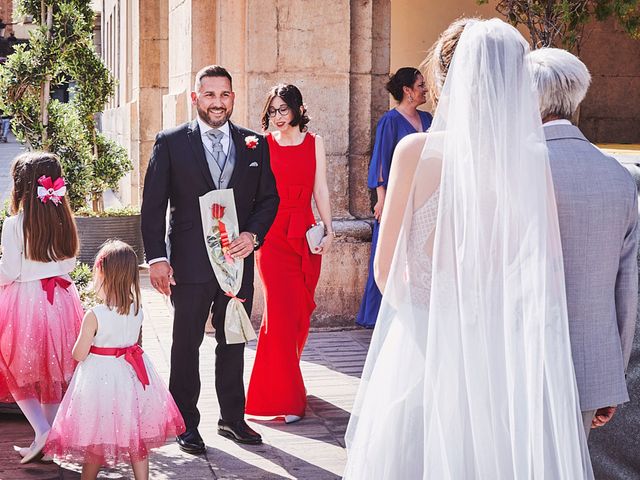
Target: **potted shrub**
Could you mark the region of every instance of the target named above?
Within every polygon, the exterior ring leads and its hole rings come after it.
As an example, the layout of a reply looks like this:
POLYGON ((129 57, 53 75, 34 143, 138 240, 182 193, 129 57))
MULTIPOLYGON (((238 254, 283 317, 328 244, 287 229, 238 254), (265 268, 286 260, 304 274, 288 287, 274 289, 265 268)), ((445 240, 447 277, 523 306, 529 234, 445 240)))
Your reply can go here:
MULTIPOLYGON (((102 193, 109 188, 116 188, 118 181, 133 168, 124 148, 98 131, 95 118, 115 91, 115 81, 97 53, 93 43, 94 12, 91 7, 91 0, 17 0, 17 9, 20 15, 32 15, 38 27, 32 32, 28 43, 16 46, 15 51, 0 68, 0 107, 13 116, 12 125, 17 138, 32 150, 42 150, 56 153, 62 162, 68 184, 69 200, 74 211, 82 213, 90 202, 92 215, 86 218, 77 217, 81 243, 81 260, 91 264, 96 251, 96 232, 105 238, 118 237, 129 242, 122 232, 139 231, 139 219, 124 218, 132 215, 121 215, 111 222, 103 208, 102 193), (70 90, 70 100, 66 103, 51 98, 51 90, 71 82, 75 84, 70 90), (115 224, 115 231, 108 231, 115 224)), ((135 247, 141 256, 141 241, 135 247)))

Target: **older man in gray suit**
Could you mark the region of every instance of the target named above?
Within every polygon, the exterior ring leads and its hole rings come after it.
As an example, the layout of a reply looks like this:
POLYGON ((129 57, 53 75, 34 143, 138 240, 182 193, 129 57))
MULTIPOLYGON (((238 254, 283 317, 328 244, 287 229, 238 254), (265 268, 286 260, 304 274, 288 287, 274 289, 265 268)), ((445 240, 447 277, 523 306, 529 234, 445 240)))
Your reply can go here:
POLYGON ((590 75, 585 65, 575 56, 564 50, 543 47, 530 53, 533 75, 538 91, 557 203, 565 270, 570 336, 576 377, 587 437, 590 429, 604 425, 612 418, 617 405, 629 400, 625 378, 625 371, 629 361, 637 314, 638 288, 637 246, 638 242, 638 207, 636 186, 630 174, 615 160, 605 155, 588 141, 577 127, 569 122, 589 87, 590 75))

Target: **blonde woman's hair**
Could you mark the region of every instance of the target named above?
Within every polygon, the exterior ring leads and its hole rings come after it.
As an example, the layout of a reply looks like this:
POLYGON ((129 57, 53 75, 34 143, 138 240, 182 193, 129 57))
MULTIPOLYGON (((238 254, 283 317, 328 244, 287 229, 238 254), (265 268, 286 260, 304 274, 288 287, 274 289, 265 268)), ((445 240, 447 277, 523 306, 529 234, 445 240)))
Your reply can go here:
POLYGON ((448 26, 429 50, 426 57, 419 67, 424 73, 425 82, 428 89, 428 93, 432 106, 436 107, 453 57, 456 46, 465 27, 471 22, 482 21, 481 19, 470 17, 464 17, 456 20, 448 26))
POLYGON ((102 283, 96 287, 103 290, 106 304, 109 308, 115 309, 119 314, 128 315, 132 303, 134 307, 134 313, 138 314, 140 308, 141 298, 137 256, 131 246, 119 240, 108 240, 103 245, 97 255, 94 265, 94 277, 97 272, 101 273, 102 283))

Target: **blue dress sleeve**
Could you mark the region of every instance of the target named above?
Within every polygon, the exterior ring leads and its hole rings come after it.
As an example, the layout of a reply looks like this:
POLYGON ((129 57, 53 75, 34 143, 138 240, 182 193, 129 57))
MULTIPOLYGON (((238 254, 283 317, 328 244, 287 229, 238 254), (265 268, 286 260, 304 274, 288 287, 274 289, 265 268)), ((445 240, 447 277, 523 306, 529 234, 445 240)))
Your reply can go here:
POLYGON ((381 186, 387 186, 392 157, 397 141, 397 126, 388 113, 379 120, 376 130, 376 136, 368 174, 368 188, 374 188, 381 186))
POLYGON ((428 112, 420 111, 419 112, 423 126, 423 131, 427 131, 430 128, 433 118, 432 114, 428 112))

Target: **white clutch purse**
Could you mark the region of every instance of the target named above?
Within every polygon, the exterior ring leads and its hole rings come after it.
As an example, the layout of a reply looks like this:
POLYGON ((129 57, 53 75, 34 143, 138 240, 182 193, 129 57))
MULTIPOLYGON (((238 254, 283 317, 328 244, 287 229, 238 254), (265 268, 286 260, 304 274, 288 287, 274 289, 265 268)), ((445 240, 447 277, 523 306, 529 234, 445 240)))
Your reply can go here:
POLYGON ((325 230, 324 223, 321 221, 316 224, 312 225, 306 232, 306 237, 309 248, 312 253, 317 254, 321 242, 325 235, 325 230))

